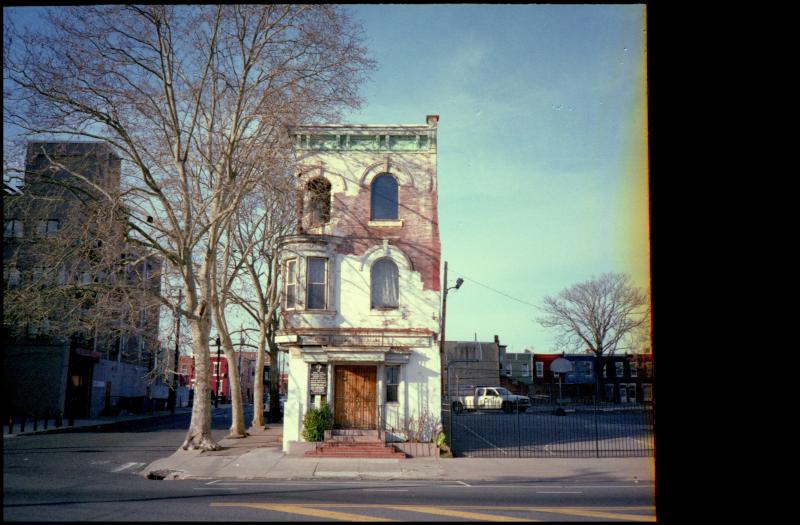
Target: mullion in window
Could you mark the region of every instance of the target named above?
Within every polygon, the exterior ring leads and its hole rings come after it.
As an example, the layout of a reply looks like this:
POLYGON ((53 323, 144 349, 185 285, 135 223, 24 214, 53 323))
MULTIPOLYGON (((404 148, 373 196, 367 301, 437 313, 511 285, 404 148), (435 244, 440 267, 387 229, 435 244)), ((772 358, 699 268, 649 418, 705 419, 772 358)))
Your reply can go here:
POLYGON ((306 309, 326 309, 326 267, 327 259, 313 257, 307 259, 307 286, 306 309))

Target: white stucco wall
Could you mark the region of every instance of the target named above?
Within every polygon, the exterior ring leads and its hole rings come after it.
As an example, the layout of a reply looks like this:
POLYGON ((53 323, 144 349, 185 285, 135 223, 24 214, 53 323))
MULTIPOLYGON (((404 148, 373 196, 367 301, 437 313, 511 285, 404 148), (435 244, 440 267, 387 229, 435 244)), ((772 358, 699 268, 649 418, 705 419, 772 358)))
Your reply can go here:
MULTIPOLYGON (((430 281, 437 281, 439 244, 436 217, 436 117, 428 120, 428 126, 338 126, 300 127, 296 129, 298 188, 317 177, 324 177, 331 185, 331 220, 323 226, 306 225, 308 235, 288 240, 281 254, 281 263, 291 258, 297 259, 297 295, 300 299, 297 309, 284 311, 285 328, 412 330, 410 337, 420 334, 410 352, 391 352, 389 348, 330 348, 316 351, 314 358, 325 359, 329 366, 329 393, 333 387, 336 365, 356 364, 377 366, 377 409, 385 410, 378 418, 397 439, 407 437, 406 428, 425 419, 426 434, 432 434, 441 416, 440 366, 438 346, 433 341, 439 330, 440 293, 430 281), (371 309, 371 267, 382 257, 390 257, 398 268, 399 306, 396 310, 371 309), (371 181, 380 173, 391 173, 399 184, 399 219, 383 222, 370 220, 369 206, 371 181), (328 259, 327 311, 305 311, 303 307, 305 292, 306 256, 328 259), (397 403, 385 403, 384 365, 400 364, 401 374, 397 403), (375 152, 339 148, 347 135, 377 134, 375 152), (426 260, 425 277, 415 269, 411 259, 399 246, 404 244, 412 250, 419 248, 436 259, 426 260), (303 146, 312 143, 314 134, 335 134, 332 150, 310 150, 303 146), (344 248, 349 234, 374 239, 374 245, 344 248), (417 146, 408 143, 395 151, 394 137, 417 137, 417 146)), ((289 390, 284 411, 283 449, 287 452, 292 441, 302 441, 302 418, 310 401, 308 391, 309 363, 304 361, 299 347, 288 341, 283 345, 290 348, 289 371, 289 390)), ((327 401, 333 409, 333 395, 328 395, 327 401)))

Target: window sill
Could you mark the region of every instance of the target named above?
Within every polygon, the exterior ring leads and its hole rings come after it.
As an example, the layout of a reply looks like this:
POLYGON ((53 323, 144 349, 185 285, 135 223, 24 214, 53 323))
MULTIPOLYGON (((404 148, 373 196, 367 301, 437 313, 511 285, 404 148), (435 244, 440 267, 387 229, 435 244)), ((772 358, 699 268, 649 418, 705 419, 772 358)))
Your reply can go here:
POLYGON ((373 227, 403 227, 403 220, 371 220, 368 222, 368 226, 373 227))
POLYGON ((306 309, 304 310, 294 310, 294 313, 309 314, 329 315, 333 315, 337 313, 337 310, 319 309, 306 309))

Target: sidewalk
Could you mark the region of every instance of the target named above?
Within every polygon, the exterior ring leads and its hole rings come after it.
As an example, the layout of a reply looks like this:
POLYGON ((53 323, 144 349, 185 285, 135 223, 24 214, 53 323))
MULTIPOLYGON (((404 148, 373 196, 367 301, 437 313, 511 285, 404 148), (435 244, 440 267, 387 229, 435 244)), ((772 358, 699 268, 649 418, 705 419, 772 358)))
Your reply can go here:
MULTIPOLYGON (((46 430, 44 419, 39 419, 36 424, 37 428, 34 432, 34 423, 32 419, 27 420, 25 424, 25 431, 20 431, 19 421, 15 418, 13 432, 9 433, 8 421, 4 421, 3 430, 3 439, 10 438, 22 435, 27 435, 57 432, 67 432, 74 429, 107 425, 121 422, 162 417, 173 415, 169 410, 157 411, 141 414, 131 414, 105 417, 101 416, 92 419, 82 418, 75 418, 74 425, 70 425, 68 419, 64 417, 60 427, 56 427, 56 421, 53 417, 48 420, 46 430)), ((175 414, 191 413, 191 407, 176 407, 175 414)))
POLYGON ((283 428, 278 425, 271 425, 265 430, 250 428, 248 437, 240 439, 224 439, 220 441, 221 450, 204 452, 179 450, 170 456, 151 463, 140 475, 154 479, 317 480, 325 479, 386 480, 448 480, 465 482, 558 482, 563 483, 596 482, 652 483, 655 479, 653 457, 637 458, 423 458, 391 459, 317 458, 285 455, 278 440, 283 428))

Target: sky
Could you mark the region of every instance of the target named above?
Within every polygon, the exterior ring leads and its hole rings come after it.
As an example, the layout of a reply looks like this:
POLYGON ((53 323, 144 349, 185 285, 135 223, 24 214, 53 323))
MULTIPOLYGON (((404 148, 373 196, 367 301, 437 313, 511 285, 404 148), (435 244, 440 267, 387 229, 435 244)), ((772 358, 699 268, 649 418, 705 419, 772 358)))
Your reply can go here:
MULTIPOLYGON (((448 293, 446 339, 491 341, 496 334, 511 352, 555 353, 554 334, 537 323, 543 298, 607 272, 629 273, 638 287, 649 284, 646 63, 645 5, 614 5, 387 4, 347 6, 355 20, 363 25, 367 48, 379 66, 362 89, 363 107, 344 114, 343 123, 424 125, 426 115, 438 114, 438 194, 442 263, 448 262, 448 287, 462 276, 465 285, 448 293)), ((24 15, 34 16, 36 9, 24 9, 24 15)))
POLYGON ((433 5, 350 5, 352 16, 364 26, 367 47, 380 66, 361 92, 365 99, 362 109, 345 114, 345 123, 386 124, 424 124, 427 114, 438 114, 438 190, 442 264, 448 262, 448 287, 460 276, 466 281, 461 288, 447 293, 446 339, 491 341, 496 334, 509 351, 557 352, 554 334, 537 323, 544 297, 607 272, 629 273, 636 286, 649 287, 649 261, 645 7, 641 5, 433 5))

